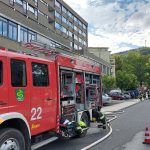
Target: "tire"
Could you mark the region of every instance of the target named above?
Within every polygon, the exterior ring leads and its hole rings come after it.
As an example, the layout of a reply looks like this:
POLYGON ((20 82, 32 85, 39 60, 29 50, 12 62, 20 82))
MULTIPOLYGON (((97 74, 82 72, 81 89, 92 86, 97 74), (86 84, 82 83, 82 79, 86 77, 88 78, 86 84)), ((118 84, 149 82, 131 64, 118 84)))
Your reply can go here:
POLYGON ((3 128, 5 129, 1 129, 0 134, 0 150, 6 150, 10 149, 15 150, 25 150, 25 140, 23 134, 18 130, 11 128, 3 128))
MULTIPOLYGON (((86 113, 84 112, 81 117, 81 121, 83 121, 87 126, 88 128, 90 124, 89 119, 86 113)), ((77 135, 77 137, 81 138, 86 136, 87 132, 87 130, 84 130, 83 132, 77 135)))

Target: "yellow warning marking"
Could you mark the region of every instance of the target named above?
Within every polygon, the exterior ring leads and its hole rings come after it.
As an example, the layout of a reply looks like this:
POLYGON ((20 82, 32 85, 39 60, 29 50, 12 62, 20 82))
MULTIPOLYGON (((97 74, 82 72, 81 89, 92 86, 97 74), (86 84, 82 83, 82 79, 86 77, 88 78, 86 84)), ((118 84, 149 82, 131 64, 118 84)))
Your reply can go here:
POLYGON ((40 127, 40 124, 32 124, 32 128, 31 126, 32 129, 36 129, 40 127))

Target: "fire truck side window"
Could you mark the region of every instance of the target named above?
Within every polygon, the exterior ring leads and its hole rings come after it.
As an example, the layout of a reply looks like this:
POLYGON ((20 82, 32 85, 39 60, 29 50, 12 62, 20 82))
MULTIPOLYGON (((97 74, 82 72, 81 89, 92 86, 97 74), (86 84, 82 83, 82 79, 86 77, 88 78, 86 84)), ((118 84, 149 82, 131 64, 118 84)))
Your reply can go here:
POLYGON ((32 63, 32 70, 33 84, 35 86, 48 86, 49 84, 49 80, 48 69, 48 65, 44 64, 36 63, 32 63))
POLYGON ((13 87, 25 87, 27 85, 26 76, 26 65, 24 61, 20 60, 11 60, 11 83, 13 87))
POLYGON ((0 62, 0 85, 2 85, 3 79, 3 65, 1 61, 0 62))

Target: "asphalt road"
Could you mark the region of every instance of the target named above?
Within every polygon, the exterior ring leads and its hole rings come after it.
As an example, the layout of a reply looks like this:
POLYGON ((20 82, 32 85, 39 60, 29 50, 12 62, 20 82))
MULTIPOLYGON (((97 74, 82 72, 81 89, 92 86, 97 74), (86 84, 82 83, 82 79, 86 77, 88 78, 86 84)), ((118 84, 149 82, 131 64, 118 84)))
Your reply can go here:
POLYGON ((74 138, 69 140, 65 139, 60 139, 49 144, 37 150, 79 150, 92 143, 106 135, 108 133, 107 129, 106 131, 101 129, 96 128, 92 128, 88 131, 88 135, 84 136, 86 137, 80 138, 74 138))
POLYGON ((114 120, 111 124, 113 131, 111 136, 107 139, 101 143, 90 149, 91 150, 146 150, 150 149, 150 145, 142 145, 143 140, 144 142, 144 136, 141 134, 144 134, 145 127, 150 127, 150 100, 146 100, 128 108, 127 108, 123 114, 117 115, 118 117, 118 119, 114 120), (139 145, 141 145, 141 148, 139 148, 139 145))

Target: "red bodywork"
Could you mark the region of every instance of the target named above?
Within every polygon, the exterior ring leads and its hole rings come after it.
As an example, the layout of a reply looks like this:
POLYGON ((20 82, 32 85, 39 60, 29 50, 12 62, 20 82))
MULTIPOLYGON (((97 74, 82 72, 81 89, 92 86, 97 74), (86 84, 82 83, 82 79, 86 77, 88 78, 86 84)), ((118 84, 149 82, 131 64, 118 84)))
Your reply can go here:
POLYGON ((62 67, 73 69, 76 69, 81 71, 85 71, 101 75, 101 71, 98 66, 92 65, 85 61, 82 61, 78 59, 72 58, 58 54, 55 60, 45 59, 34 57, 28 55, 9 52, 4 50, 0 50, 0 60, 3 66, 3 74, 2 72, 3 81, 0 87, 0 114, 11 112, 17 112, 23 115, 26 119, 30 127, 31 135, 36 135, 45 131, 51 130, 59 133, 59 124, 60 108, 59 75, 59 68, 62 67), (24 87, 13 87, 11 84, 11 60, 20 60, 25 62, 26 66, 26 71, 27 85, 24 87), (39 87, 33 86, 32 71, 32 64, 33 62, 47 65, 48 67, 49 85, 45 87, 39 87), (24 97, 23 101, 18 101, 16 97, 16 90, 24 90, 24 97))

